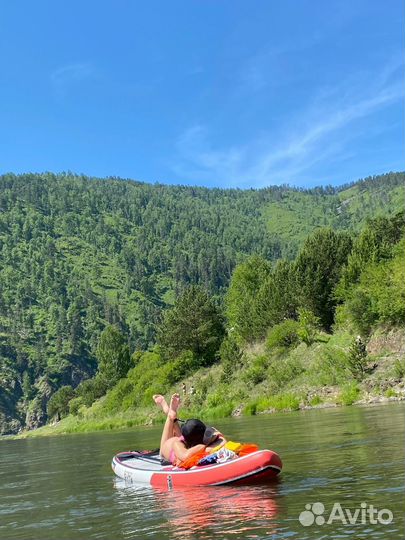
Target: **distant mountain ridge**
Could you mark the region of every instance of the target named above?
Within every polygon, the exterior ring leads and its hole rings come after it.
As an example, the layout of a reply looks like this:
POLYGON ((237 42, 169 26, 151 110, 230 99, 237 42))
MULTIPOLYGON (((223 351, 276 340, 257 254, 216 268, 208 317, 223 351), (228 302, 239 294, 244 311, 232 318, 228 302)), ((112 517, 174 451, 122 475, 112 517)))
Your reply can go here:
POLYGON ((318 227, 330 226, 337 229, 358 230, 368 218, 380 215, 392 215, 403 208, 405 174, 401 172, 368 178, 340 188, 297 189, 286 186, 275 186, 259 190, 217 189, 184 186, 154 185, 112 178, 103 180, 70 174, 8 174, 0 176, 0 432, 14 432, 22 426, 39 426, 45 419, 45 405, 50 395, 63 384, 76 385, 94 372, 96 364, 94 353, 98 337, 107 322, 117 324, 127 336, 133 348, 145 349, 154 342, 156 324, 163 308, 172 303, 177 293, 189 283, 200 283, 220 301, 236 264, 254 252, 274 261, 282 257, 293 258, 307 235, 318 227))

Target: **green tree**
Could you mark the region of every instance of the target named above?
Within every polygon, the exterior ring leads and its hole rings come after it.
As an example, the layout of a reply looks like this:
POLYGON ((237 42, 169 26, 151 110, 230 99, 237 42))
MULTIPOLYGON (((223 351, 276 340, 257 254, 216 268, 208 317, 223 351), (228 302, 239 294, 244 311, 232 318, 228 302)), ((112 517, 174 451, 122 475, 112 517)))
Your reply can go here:
POLYGON ((367 335, 373 326, 378 323, 384 323, 390 325, 400 326, 405 324, 405 268, 404 264, 405 238, 392 248, 393 258, 388 260, 383 260, 377 263, 371 263, 365 266, 355 284, 346 291, 344 308, 358 329, 363 335, 367 335))
POLYGON ((65 417, 69 412, 69 401, 75 397, 75 390, 71 386, 67 385, 60 388, 51 396, 47 404, 47 413, 49 418, 54 418, 55 416, 59 419, 65 417))
POLYGON ((353 244, 353 248, 348 258, 347 263, 343 269, 341 278, 335 293, 338 298, 344 300, 348 295, 351 288, 360 280, 361 272, 371 263, 375 264, 381 261, 389 259, 394 255, 394 247, 400 240, 404 233, 405 227, 405 217, 403 211, 390 218, 381 217, 368 221, 366 226, 362 231, 353 244))
POLYGON ((112 386, 121 378, 125 377, 128 371, 131 367, 131 359, 129 347, 124 337, 115 325, 108 325, 101 334, 98 345, 96 355, 99 363, 98 370, 101 377, 108 382, 108 386, 112 386))
POLYGON ((236 369, 240 366, 243 354, 239 347, 237 343, 232 337, 232 335, 228 335, 223 341, 220 348, 220 356, 222 368, 221 379, 222 382, 229 383, 232 379, 236 369))
POLYGON ((109 381, 103 376, 98 373, 95 377, 82 381, 76 389, 77 395, 81 398, 82 402, 86 407, 90 407, 95 400, 103 396, 111 385, 109 381))
POLYGON ((295 268, 297 283, 297 289, 299 297, 299 305, 303 308, 312 311, 315 316, 319 317, 322 327, 329 331, 334 321, 334 313, 337 301, 334 295, 334 289, 339 281, 343 265, 346 263, 352 244, 350 236, 346 233, 337 233, 328 228, 318 230, 307 239, 295 262, 295 268))
POLYGON ((347 361, 348 368, 351 373, 353 377, 360 381, 364 378, 366 368, 368 360, 366 345, 361 336, 357 336, 352 342, 349 348, 349 351, 347 361))
POLYGON ((224 327, 222 317, 216 306, 205 290, 198 286, 190 286, 178 298, 173 307, 165 312, 162 323, 158 332, 158 340, 166 357, 173 359, 186 351, 191 351, 194 355, 202 360, 205 366, 215 361, 224 333, 224 327))
POLYGON ((237 266, 233 273, 228 291, 225 299, 226 305, 226 313, 229 326, 236 340, 241 344, 263 337, 269 324, 268 307, 263 296, 258 297, 258 292, 271 274, 271 264, 260 256, 255 255, 249 258, 244 262, 237 266))
POLYGON ((296 277, 294 264, 289 261, 283 260, 279 260, 276 264, 273 270, 267 277, 257 292, 257 299, 256 301, 258 306, 257 313, 262 316, 263 327, 266 329, 287 319, 295 319, 298 305, 296 277))

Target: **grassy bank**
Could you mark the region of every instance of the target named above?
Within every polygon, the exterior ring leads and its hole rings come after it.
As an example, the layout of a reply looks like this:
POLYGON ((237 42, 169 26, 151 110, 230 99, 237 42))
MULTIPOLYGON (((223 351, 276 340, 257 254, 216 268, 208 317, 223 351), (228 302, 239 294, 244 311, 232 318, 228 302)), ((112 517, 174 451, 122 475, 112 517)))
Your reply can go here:
POLYGON ((183 382, 189 390, 193 385, 194 394, 187 393, 183 399, 182 417, 199 417, 209 421, 233 415, 251 415, 311 408, 373 403, 377 401, 400 400, 405 399, 405 363, 403 359, 405 344, 404 330, 381 328, 371 336, 367 346, 367 355, 360 370, 350 362, 350 348, 353 342, 352 332, 341 330, 332 335, 321 333, 311 345, 301 343, 297 345, 269 347, 265 342, 257 343, 245 349, 242 355, 231 364, 222 363, 187 374, 173 384, 169 383, 176 375, 176 366, 166 365, 161 367, 159 355, 155 352, 145 354, 136 367, 105 396, 88 408, 82 406, 76 415, 70 415, 59 422, 35 430, 22 433, 18 437, 31 437, 130 428, 137 425, 149 425, 161 423, 164 417, 152 403, 152 393, 159 392, 169 394, 182 388, 183 382))

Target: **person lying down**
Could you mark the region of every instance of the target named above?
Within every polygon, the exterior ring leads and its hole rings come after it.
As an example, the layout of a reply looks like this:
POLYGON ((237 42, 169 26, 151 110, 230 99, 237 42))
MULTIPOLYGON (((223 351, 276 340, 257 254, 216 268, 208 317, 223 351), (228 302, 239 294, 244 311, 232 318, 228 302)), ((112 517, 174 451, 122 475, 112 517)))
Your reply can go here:
POLYGON ((214 448, 218 449, 225 445, 227 442, 223 435, 215 428, 207 426, 199 419, 190 419, 180 425, 180 421, 177 414, 180 404, 180 395, 176 393, 172 395, 169 405, 163 395, 157 394, 153 396, 154 401, 162 410, 166 416, 166 420, 163 429, 160 446, 160 456, 174 465, 178 465, 196 455, 207 451, 207 453, 214 448))

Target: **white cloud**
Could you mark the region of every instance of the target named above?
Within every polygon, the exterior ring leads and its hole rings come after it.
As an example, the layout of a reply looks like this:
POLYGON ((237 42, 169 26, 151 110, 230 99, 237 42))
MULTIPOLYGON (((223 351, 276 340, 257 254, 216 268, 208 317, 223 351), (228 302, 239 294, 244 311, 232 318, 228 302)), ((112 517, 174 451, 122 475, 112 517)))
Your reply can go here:
MULTIPOLYGON (((310 172, 312 166, 335 162, 344 162, 352 153, 350 142, 365 135, 362 120, 399 101, 404 95, 403 82, 398 80, 399 68, 398 61, 384 69, 377 81, 363 74, 354 81, 348 81, 335 89, 325 88, 320 91, 310 106, 306 107, 297 118, 291 119, 277 130, 243 144, 224 147, 215 147, 210 140, 211 129, 205 125, 195 125, 182 132, 177 141, 177 160, 173 168, 174 172, 185 181, 243 187, 247 186, 260 187, 272 184, 291 183, 299 184, 310 172)), ((385 126, 378 126, 382 131, 385 126)))

